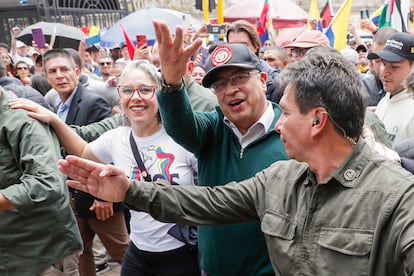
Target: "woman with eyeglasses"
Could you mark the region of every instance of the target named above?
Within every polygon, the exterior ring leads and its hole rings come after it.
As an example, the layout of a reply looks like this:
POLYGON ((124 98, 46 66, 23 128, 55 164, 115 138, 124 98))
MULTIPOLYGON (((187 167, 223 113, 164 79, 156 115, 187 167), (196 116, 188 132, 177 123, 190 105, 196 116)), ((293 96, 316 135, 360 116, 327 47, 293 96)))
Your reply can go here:
POLYGON ((20 61, 18 61, 15 65, 14 77, 15 77, 20 80, 23 84, 27 85, 31 85, 31 76, 30 65, 24 61, 22 60, 20 61))
MULTIPOLYGON (((172 140, 163 128, 158 109, 158 105, 155 93, 161 82, 161 75, 153 65, 142 61, 133 61, 126 67, 119 80, 118 92, 125 119, 125 125, 108 131, 89 144, 84 141, 53 113, 23 99, 15 100, 9 105, 13 108, 24 108, 30 111, 29 116, 51 124, 54 128, 62 144, 68 153, 104 163, 112 163, 116 166, 123 168, 129 177, 139 180, 147 180, 166 179, 166 185, 193 185, 198 162, 194 156, 172 140), (145 167, 142 171, 139 167, 138 154, 145 167), (137 156, 133 152, 134 142, 137 147, 137 156)), ((193 229, 169 223, 163 223, 156 220, 146 213, 131 210, 130 235, 131 241, 123 260, 121 271, 121 276, 138 275, 200 275, 197 249, 194 242, 193 229)))

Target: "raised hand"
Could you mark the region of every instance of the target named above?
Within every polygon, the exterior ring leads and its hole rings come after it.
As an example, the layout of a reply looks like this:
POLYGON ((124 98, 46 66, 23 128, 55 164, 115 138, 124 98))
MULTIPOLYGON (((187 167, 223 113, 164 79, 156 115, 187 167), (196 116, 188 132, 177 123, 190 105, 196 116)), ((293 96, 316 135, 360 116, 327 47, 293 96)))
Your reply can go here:
POLYGON ((173 38, 166 23, 155 19, 153 22, 158 43, 161 63, 161 72, 166 83, 173 84, 179 83, 186 72, 187 68, 187 62, 189 61, 190 57, 196 54, 198 49, 202 43, 202 39, 196 39, 186 46, 184 45, 183 28, 177 25, 175 38, 173 38))

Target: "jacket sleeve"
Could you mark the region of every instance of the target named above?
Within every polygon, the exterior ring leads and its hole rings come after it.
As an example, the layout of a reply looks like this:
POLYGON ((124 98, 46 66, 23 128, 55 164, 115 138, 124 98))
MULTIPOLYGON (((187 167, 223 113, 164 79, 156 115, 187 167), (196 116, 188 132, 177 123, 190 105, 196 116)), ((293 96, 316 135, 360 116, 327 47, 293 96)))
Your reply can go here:
POLYGON ((83 126, 71 125, 70 126, 78 135, 82 137, 85 141, 90 142, 96 139, 100 136, 105 132, 112 129, 117 128, 117 127, 122 125, 123 123, 123 115, 124 114, 120 113, 91 124, 83 126))
POLYGON ((161 91, 157 91, 157 95, 162 122, 168 134, 179 144, 197 156, 199 152, 203 150, 203 145, 207 145, 211 138, 214 126, 217 120, 217 111, 207 112, 194 112, 185 88, 183 90, 176 93, 166 93, 161 91))
POLYGON ((23 114, 15 114, 21 117, 13 116, 13 110, 3 116, 9 116, 10 124, 3 124, 2 137, 2 163, 0 183, 2 187, 0 191, 7 199, 11 201, 15 208, 24 215, 29 215, 34 209, 35 205, 43 205, 47 202, 52 202, 64 196, 67 191, 62 175, 58 170, 57 165, 57 161, 59 157, 58 148, 58 142, 52 131, 47 125, 27 117, 23 114), (7 137, 7 145, 6 147, 4 137, 7 137))

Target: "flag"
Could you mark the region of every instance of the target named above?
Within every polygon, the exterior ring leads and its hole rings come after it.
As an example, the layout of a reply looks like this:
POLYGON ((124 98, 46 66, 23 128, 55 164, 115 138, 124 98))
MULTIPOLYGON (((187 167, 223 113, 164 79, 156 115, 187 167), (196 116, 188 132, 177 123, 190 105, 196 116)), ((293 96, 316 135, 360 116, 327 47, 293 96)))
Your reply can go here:
POLYGON ((88 37, 86 40, 86 45, 90 46, 91 45, 98 43, 100 43, 101 40, 99 27, 95 26, 93 26, 89 28, 88 33, 88 37))
POLYGON ((321 17, 321 22, 322 28, 327 28, 331 22, 333 17, 333 13, 332 6, 330 2, 330 0, 327 0, 327 1, 323 9, 322 8, 321 17))
POLYGON ((379 18, 379 25, 378 23, 379 28, 386 27, 392 27, 396 29, 401 32, 407 32, 408 20, 408 16, 410 12, 410 0, 387 0, 385 3, 379 18))
POLYGON ((379 19, 381 14, 384 7, 384 5, 383 5, 377 9, 372 15, 371 18, 370 18, 373 23, 378 26, 379 24, 379 19))
POLYGON ((120 26, 122 30, 124 36, 127 49, 131 60, 135 59, 134 58, 134 55, 135 47, 132 41, 129 37, 123 25, 121 23, 120 26))
POLYGON ((316 20, 316 28, 321 31, 322 31, 322 28, 321 19, 317 2, 317 0, 311 0, 308 16, 308 20, 307 29, 312 29, 311 23, 310 22, 314 20, 316 20))
POLYGON ((341 50, 345 48, 347 40, 348 29, 350 14, 351 14, 352 0, 345 0, 341 7, 337 13, 332 20, 325 32, 325 34, 328 38, 330 42, 330 46, 338 50, 341 50))
POLYGON ((259 20, 257 28, 258 33, 260 37, 262 44, 263 44, 266 39, 268 39, 267 23, 268 21, 269 3, 269 1, 268 0, 264 0, 264 4, 263 7, 259 20))

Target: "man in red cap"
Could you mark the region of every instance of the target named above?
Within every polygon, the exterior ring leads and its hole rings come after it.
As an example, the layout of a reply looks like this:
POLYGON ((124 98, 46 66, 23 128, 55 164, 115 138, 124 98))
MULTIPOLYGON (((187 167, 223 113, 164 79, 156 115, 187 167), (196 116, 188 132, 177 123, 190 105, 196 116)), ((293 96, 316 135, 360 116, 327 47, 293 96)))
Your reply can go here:
POLYGON ((318 30, 306 30, 299 35, 293 43, 282 46, 288 49, 289 55, 289 63, 299 59, 303 57, 306 52, 311 48, 318 46, 330 46, 328 37, 318 30))

